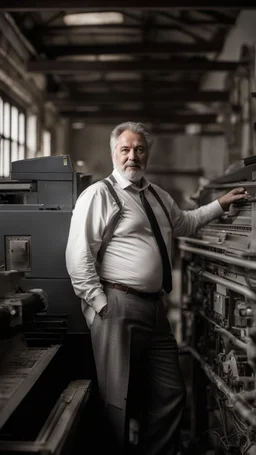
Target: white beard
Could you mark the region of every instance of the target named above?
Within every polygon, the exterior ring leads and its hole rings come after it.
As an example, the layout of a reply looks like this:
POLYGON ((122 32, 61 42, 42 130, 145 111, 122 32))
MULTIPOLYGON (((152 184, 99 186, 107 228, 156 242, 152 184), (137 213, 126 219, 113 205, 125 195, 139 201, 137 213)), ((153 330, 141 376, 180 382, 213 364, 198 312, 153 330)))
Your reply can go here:
POLYGON ((128 169, 121 169, 114 161, 114 167, 119 173, 121 175, 130 181, 135 183, 139 181, 140 181, 144 174, 144 171, 141 169, 134 170, 128 169))

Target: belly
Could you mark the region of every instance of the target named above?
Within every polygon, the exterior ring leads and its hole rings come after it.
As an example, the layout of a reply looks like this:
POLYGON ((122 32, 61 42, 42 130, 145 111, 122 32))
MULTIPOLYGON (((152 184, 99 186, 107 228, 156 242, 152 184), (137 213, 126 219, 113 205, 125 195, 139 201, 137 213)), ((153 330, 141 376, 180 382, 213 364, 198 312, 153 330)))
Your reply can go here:
POLYGON ((161 289, 162 277, 162 263, 158 247, 154 239, 149 242, 137 239, 136 242, 132 243, 123 239, 119 242, 117 238, 116 241, 110 243, 104 256, 101 268, 101 277, 107 280, 121 283, 129 286, 135 289, 146 292, 156 292, 161 289))

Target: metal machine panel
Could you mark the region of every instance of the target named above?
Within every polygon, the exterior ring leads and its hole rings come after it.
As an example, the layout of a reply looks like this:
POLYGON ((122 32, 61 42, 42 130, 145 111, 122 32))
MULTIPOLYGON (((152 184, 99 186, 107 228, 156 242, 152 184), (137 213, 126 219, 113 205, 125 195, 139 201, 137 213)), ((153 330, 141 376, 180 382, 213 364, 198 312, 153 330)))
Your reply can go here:
POLYGON ((50 178, 53 174, 56 179, 56 174, 61 178, 69 178, 72 179, 73 166, 69 155, 57 155, 41 158, 35 158, 24 160, 16 161, 12 162, 12 167, 11 171, 12 179, 18 179, 16 180, 24 179, 24 175, 29 179, 34 178, 32 179, 38 180, 38 178, 43 179, 45 177, 50 178), (30 175, 29 177, 26 176, 30 175))
POLYGON ((72 198, 73 182, 71 181, 38 181, 38 199, 37 203, 40 204, 62 206, 62 205, 72 207, 73 205, 73 196, 72 198))
POLYGON ((31 236, 5 236, 5 241, 6 263, 6 270, 17 270, 27 272, 31 271, 31 254, 30 250, 31 246, 31 236))
POLYGON ((43 288, 49 297, 49 302, 48 313, 61 314, 67 314, 67 329, 69 333, 82 333, 89 332, 83 315, 81 309, 81 300, 74 293, 70 280, 59 278, 56 286, 56 279, 25 278, 21 280, 22 287, 26 290, 32 288, 43 288))
POLYGON ((0 261, 4 263, 6 257, 10 256, 11 252, 6 250, 7 246, 11 247, 10 241, 13 236, 13 241, 20 236, 24 236, 31 239, 30 251, 31 265, 31 270, 26 276, 37 278, 68 278, 65 262, 65 251, 68 235, 71 216, 71 212, 63 210, 55 210, 19 211, 2 210, 0 213, 1 235, 0 242, 0 261))

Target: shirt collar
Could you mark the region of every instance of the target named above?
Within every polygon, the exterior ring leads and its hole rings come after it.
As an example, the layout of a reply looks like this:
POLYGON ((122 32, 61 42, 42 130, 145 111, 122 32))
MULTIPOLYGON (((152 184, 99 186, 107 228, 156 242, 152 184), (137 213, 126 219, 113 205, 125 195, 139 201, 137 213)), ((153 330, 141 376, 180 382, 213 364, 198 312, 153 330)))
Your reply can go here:
POLYGON ((113 175, 118 183, 122 189, 125 189, 129 187, 132 187, 138 190, 139 191, 145 190, 150 184, 150 183, 143 175, 142 180, 142 186, 139 188, 135 185, 133 183, 118 172, 117 169, 114 169, 113 171, 113 175))

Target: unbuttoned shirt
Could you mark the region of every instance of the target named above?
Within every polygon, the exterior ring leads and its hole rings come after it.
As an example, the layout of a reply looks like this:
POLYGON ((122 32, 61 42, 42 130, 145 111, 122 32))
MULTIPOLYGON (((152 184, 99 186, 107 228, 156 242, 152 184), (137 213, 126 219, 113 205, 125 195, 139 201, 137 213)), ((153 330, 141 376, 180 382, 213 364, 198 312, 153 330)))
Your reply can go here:
POLYGON ((144 190, 146 196, 156 216, 171 259, 171 249, 172 237, 188 236, 196 232, 196 230, 223 214, 223 210, 217 200, 196 209, 187 211, 181 210, 170 195, 158 186, 151 183, 144 177, 140 188, 124 177, 115 168, 113 175, 116 181, 114 188, 122 205, 122 216, 107 247, 101 265, 97 266, 97 255, 102 243, 102 239, 113 217, 119 209, 107 187, 101 180, 91 185, 78 197, 72 214, 68 240, 66 250, 66 265, 74 291, 81 299, 83 312, 89 327, 95 316, 107 302, 100 279, 120 283, 143 292, 156 292, 161 290, 162 280, 162 262, 159 250, 148 219, 140 199, 140 191, 144 190), (172 224, 172 228, 161 206, 148 188, 149 184, 156 190, 168 210, 172 224))

